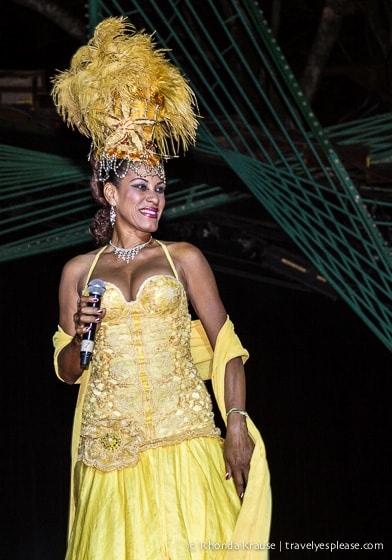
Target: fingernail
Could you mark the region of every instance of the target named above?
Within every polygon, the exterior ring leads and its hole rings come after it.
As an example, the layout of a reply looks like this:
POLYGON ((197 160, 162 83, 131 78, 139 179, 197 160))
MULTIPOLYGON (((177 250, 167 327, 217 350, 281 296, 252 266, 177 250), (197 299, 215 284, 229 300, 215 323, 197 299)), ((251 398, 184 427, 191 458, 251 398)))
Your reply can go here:
POLYGON ((242 499, 244 495, 244 493, 243 491, 240 495, 240 499, 242 499))
POLYGON ((98 309, 97 312, 97 314, 102 314, 103 313, 103 309, 98 309))
POLYGON ((94 299, 93 297, 91 301, 93 302, 97 302, 100 300, 98 298, 94 297, 94 299))
POLYGON ((229 474, 231 473, 226 472, 225 478, 227 479, 225 480, 229 480, 231 475, 229 474))

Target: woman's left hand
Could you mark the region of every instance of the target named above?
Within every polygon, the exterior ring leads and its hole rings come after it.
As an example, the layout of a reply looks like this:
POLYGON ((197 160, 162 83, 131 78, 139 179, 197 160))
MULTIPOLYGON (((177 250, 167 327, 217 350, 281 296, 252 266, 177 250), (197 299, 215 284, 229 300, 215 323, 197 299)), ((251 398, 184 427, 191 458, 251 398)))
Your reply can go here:
POLYGON ((229 415, 228 419, 224 450, 224 455, 226 470, 226 478, 228 479, 232 477, 239 497, 242 499, 247 485, 251 459, 254 447, 254 443, 248 433, 245 417, 239 414, 234 413, 229 415))

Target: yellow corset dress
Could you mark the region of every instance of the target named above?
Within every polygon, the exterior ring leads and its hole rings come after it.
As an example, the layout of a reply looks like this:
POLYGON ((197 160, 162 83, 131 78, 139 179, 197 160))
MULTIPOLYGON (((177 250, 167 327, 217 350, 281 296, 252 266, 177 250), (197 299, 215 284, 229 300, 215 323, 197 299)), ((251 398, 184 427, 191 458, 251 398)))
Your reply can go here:
POLYGON ((139 460, 140 452, 149 448, 176 443, 198 436, 220 436, 219 431, 214 424, 210 397, 193 363, 189 344, 191 323, 184 289, 179 280, 169 275, 157 275, 147 279, 141 287, 135 302, 127 302, 117 287, 107 282, 102 304, 107 310, 107 314, 97 335, 96 348, 89 385, 85 397, 78 459, 90 466, 106 471, 132 466, 139 460))
POLYGON ((66 560, 197 560, 222 558, 218 548, 229 542, 241 507, 232 480, 226 481, 222 439, 214 424, 211 399, 193 363, 190 348, 191 319, 189 315, 185 291, 180 280, 166 273, 148 278, 140 288, 135 302, 127 302, 118 288, 107 281, 102 305, 108 310, 96 337, 92 369, 84 400, 78 458, 74 473, 75 518, 70 536, 66 560))

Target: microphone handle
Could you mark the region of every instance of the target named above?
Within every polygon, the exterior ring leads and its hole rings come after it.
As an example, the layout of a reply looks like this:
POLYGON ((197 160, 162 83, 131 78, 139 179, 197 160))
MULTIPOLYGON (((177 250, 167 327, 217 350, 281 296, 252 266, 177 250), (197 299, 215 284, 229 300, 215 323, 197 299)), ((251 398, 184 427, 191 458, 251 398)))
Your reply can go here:
MULTIPOLYGON (((90 327, 89 331, 83 335, 81 344, 80 357, 80 366, 84 368, 88 367, 89 363, 91 359, 94 346, 94 341, 96 329, 96 322, 91 322, 86 326, 90 327)), ((95 302, 89 304, 90 307, 96 308, 100 308, 101 297, 96 294, 90 294, 98 298, 99 301, 95 302)))

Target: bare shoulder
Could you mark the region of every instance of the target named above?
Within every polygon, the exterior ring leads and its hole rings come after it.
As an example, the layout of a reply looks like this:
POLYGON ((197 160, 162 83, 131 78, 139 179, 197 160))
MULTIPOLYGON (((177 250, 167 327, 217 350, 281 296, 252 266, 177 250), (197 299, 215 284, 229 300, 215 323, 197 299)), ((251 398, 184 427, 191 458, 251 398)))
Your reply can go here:
POLYGON ((194 245, 188 242, 170 242, 164 241, 163 243, 167 246, 172 257, 182 264, 191 263, 189 264, 205 261, 205 257, 200 249, 194 245))
POLYGON ((167 247, 174 262, 177 270, 185 285, 189 289, 191 281, 200 277, 207 278, 212 275, 211 267, 203 253, 198 247, 188 242, 163 242, 167 247))
POLYGON ((78 284, 84 280, 87 276, 87 275, 95 256, 99 250, 99 249, 87 253, 78 255, 74 257, 67 261, 63 267, 62 274, 62 279, 66 281, 71 281, 75 284, 78 284))

